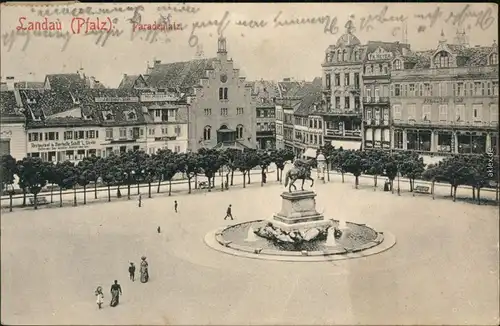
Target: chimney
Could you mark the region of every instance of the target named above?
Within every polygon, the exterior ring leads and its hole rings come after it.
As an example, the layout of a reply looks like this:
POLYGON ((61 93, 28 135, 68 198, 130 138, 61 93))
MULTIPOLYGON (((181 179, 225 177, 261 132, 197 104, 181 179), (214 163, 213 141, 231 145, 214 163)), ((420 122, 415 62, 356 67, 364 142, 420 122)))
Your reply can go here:
POLYGON ((409 53, 408 49, 405 47, 403 47, 402 50, 402 54, 403 56, 407 56, 409 53))
POLYGON ((6 80, 7 88, 9 91, 14 90, 14 77, 12 76, 8 76, 7 78, 6 76, 6 80))
POLYGON ((84 70, 83 68, 80 68, 77 72, 81 79, 85 79, 85 75, 84 70))
POLYGON ((161 64, 161 60, 155 60, 154 63, 155 66, 161 64))

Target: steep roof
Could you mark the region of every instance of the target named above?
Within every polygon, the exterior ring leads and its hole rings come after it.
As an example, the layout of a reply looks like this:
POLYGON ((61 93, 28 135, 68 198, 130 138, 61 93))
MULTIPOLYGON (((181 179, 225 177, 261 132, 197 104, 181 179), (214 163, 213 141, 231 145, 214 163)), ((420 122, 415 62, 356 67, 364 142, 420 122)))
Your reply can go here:
POLYGON ((48 80, 51 89, 58 90, 70 90, 81 89, 85 88, 85 80, 77 73, 70 74, 54 74, 46 75, 46 81, 48 80))
POLYGON ((0 92, 0 118, 9 117, 19 117, 24 116, 17 109, 18 107, 15 96, 14 91, 4 91, 0 92))
POLYGON ((404 48, 405 49, 410 50, 410 44, 408 44, 397 42, 392 42, 374 41, 370 41, 363 47, 367 50, 363 52, 365 57, 374 52, 379 48, 381 48, 386 51, 391 53, 395 56, 402 53, 404 48))
POLYGON ((147 87, 148 85, 145 78, 141 75, 130 75, 124 74, 124 76, 118 87, 120 89, 125 88, 130 89, 136 87, 147 87))
POLYGON ((196 59, 191 61, 162 64, 155 64, 155 65, 149 75, 147 82, 150 87, 161 88, 170 88, 186 90, 192 88, 200 83, 200 79, 206 77, 205 73, 207 69, 213 69, 213 65, 217 59, 215 58, 211 58, 207 59, 196 59))
POLYGON ((275 105, 273 100, 279 97, 278 83, 271 81, 260 80, 258 81, 253 81, 248 83, 252 86, 252 92, 256 97, 257 103, 264 104, 275 105))
POLYGON ((14 88, 19 89, 43 89, 45 83, 43 82, 32 82, 24 81, 22 82, 18 82, 14 83, 14 88))
POLYGON ((303 88, 303 96, 300 102, 295 105, 294 110, 295 115, 303 116, 307 116, 313 111, 315 103, 320 103, 322 98, 322 81, 321 77, 316 77, 313 81, 303 88))
POLYGON ((461 52, 462 56, 468 58, 463 64, 463 66, 468 67, 480 66, 484 66, 488 65, 488 55, 494 51, 494 47, 474 47, 470 48, 466 48, 461 52))

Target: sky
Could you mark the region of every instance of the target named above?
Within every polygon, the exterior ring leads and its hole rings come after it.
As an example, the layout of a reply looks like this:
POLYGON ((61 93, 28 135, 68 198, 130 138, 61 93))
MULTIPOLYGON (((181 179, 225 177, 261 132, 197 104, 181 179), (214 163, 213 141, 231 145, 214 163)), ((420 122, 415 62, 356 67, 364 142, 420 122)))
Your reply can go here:
POLYGON ((406 28, 406 39, 414 50, 435 49, 441 37, 441 31, 450 42, 458 29, 464 30, 468 36, 470 44, 490 46, 498 39, 498 8, 495 4, 437 3, 227 3, 152 4, 148 3, 104 4, 93 3, 40 6, 14 6, 1 4, 1 71, 2 81, 8 76, 14 76, 16 80, 43 81, 46 74, 75 72, 80 68, 109 87, 117 87, 124 74, 145 74, 147 62, 156 59, 165 63, 192 60, 202 51, 202 57, 208 58, 216 56, 218 35, 222 33, 227 40, 228 55, 248 80, 281 80, 288 77, 306 81, 321 75, 321 64, 324 59, 326 48, 344 34, 347 21, 352 20, 355 34, 363 44, 369 41, 401 41, 405 39, 402 32, 406 28), (60 22, 62 30, 51 37, 32 31, 17 31, 18 27, 28 28, 30 22, 43 22, 46 17, 48 22, 60 22), (171 25, 183 29, 157 33, 157 37, 146 37, 148 32, 139 30, 158 21, 162 15, 171 25), (91 31, 96 26, 106 29, 110 27, 115 32, 91 31), (288 24, 296 19, 303 19, 301 24, 288 24), (201 48, 195 44, 196 38, 201 48))

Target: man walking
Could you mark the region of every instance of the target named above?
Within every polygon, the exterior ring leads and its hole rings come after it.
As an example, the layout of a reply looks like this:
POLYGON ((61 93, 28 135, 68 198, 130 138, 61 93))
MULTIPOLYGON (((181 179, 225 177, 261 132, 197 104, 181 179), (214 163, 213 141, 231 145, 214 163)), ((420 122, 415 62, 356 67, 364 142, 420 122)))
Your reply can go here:
POLYGON ((174 202, 174 209, 176 213, 178 212, 177 207, 178 209, 178 204, 176 200, 174 202))
POLYGON ((234 220, 234 219, 232 215, 232 205, 230 204, 227 209, 225 218, 223 219, 225 220, 229 217, 232 219, 230 220, 234 220))
POLYGON ((134 264, 135 263, 131 262, 128 270, 129 271, 130 279, 130 280, 135 281, 135 269, 136 269, 134 264))

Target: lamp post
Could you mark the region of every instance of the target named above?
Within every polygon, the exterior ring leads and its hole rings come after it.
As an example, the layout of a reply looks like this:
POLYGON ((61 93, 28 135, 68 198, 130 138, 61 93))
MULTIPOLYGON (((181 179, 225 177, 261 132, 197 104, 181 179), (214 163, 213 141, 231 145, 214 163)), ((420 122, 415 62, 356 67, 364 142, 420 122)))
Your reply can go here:
POLYGON ((12 212, 13 210, 12 203, 14 191, 14 187, 13 184, 9 184, 10 188, 9 193, 9 212, 12 212))
MULTIPOLYGON (((140 189, 139 189, 140 187, 139 182, 142 181, 138 179, 137 182, 137 192, 138 196, 140 193, 140 189)), ((144 168, 142 171, 141 169, 140 176, 143 177, 144 177, 145 173, 145 172, 144 168)))
POLYGON ((397 191, 399 197, 400 195, 400 177, 399 164, 398 166, 398 170, 397 174, 398 182, 398 186, 397 191))

